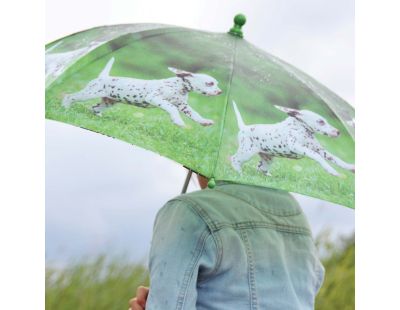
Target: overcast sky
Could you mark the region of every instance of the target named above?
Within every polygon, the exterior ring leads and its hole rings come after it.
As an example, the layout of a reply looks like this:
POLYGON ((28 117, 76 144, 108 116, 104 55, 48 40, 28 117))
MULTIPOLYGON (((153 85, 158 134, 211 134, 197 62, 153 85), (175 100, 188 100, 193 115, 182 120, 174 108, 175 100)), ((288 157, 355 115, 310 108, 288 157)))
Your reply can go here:
MULTIPOLYGON (((61 264, 81 256, 89 256, 107 252, 113 254, 124 253, 133 259, 145 261, 148 251, 154 217, 158 209, 169 199, 179 194, 185 175, 183 168, 171 161, 137 147, 81 129, 51 121, 46 121, 46 257, 48 262, 61 264)), ((232 25, 232 17, 240 11, 247 16, 247 23, 244 28, 245 39, 305 71, 354 105, 354 3, 350 0, 325 1, 317 0, 259 0, 255 1, 209 0, 184 1, 124 0, 91 0, 81 1, 48 0, 46 6, 46 43, 77 31, 96 26, 108 24, 150 22, 171 24, 225 33, 232 25)), ((305 210, 315 233, 330 226, 336 234, 347 234, 354 230, 354 212, 348 209, 312 199, 297 196, 305 210)), ((198 185, 192 181, 190 190, 198 190, 198 185)))

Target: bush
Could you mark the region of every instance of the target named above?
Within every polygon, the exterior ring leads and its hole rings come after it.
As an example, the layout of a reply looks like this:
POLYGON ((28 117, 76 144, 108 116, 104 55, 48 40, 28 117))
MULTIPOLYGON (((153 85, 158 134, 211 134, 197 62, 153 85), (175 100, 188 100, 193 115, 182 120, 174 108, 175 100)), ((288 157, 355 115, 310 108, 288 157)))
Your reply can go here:
POLYGON ((326 239, 321 242, 321 238, 319 238, 319 245, 324 248, 325 253, 325 257, 322 261, 326 271, 324 283, 316 299, 316 310, 335 310, 339 309, 344 310, 350 310, 355 309, 355 243, 354 234, 351 237, 342 239, 340 243, 333 243, 326 239))
POLYGON ((46 267, 46 309, 51 310, 87 310, 91 309, 102 310, 114 310, 127 309, 129 300, 135 295, 137 286, 142 285, 148 285, 149 281, 147 271, 144 266, 131 264, 122 259, 115 259, 109 260, 102 256, 94 261, 76 263, 62 270, 49 267, 46 267))

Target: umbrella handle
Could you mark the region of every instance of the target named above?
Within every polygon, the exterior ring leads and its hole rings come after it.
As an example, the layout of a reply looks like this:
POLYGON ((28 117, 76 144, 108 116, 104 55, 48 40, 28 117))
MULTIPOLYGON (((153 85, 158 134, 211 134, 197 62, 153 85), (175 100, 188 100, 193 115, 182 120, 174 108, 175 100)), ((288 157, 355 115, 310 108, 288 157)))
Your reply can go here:
POLYGON ((192 170, 188 169, 188 171, 183 187, 181 193, 182 194, 186 193, 188 186, 190 180, 192 175, 192 170))

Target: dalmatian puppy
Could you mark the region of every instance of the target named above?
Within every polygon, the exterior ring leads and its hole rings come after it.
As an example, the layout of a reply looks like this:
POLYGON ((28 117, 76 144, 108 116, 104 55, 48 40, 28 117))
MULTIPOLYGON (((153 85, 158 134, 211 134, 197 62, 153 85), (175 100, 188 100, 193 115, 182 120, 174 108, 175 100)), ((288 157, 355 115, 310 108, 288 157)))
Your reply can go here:
POLYGON ((109 74, 115 58, 111 58, 103 70, 97 78, 89 82, 84 89, 76 93, 70 94, 65 96, 62 103, 65 108, 67 108, 76 101, 83 101, 96 98, 101 98, 102 102, 92 107, 94 113, 101 116, 101 112, 119 102, 136 105, 142 107, 157 107, 166 111, 170 116, 173 123, 184 128, 185 124, 180 115, 181 112, 193 120, 201 125, 206 126, 212 125, 214 121, 204 118, 188 105, 188 93, 195 92, 207 96, 215 96, 223 93, 218 86, 218 81, 209 75, 189 72, 169 67, 171 68, 167 68, 177 76, 158 80, 144 80, 125 77, 114 77, 109 74))
POLYGON ((311 158, 317 162, 329 173, 335 176, 339 176, 339 173, 328 164, 327 161, 354 173, 355 169, 354 165, 345 162, 324 149, 315 137, 315 133, 322 134, 334 138, 339 136, 339 130, 329 125, 326 119, 316 113, 306 110, 298 110, 290 108, 274 106, 289 115, 284 121, 274 124, 263 124, 245 125, 234 101, 233 104, 234 110, 237 118, 239 130, 238 137, 239 147, 236 153, 231 158, 231 163, 234 169, 241 174, 241 165, 257 153, 261 159, 258 166, 258 170, 270 177, 270 168, 274 157, 282 157, 292 159, 299 159, 305 157, 311 158))

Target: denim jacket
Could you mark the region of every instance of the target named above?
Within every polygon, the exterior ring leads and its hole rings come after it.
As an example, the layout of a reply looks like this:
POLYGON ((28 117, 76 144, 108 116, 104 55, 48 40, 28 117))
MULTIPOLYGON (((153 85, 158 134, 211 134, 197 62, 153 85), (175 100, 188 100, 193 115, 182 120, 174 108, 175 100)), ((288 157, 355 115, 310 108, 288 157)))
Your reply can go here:
POLYGON ((150 280, 150 291, 146 306, 146 310, 194 310, 245 310, 249 309, 282 310, 314 309, 314 300, 324 278, 324 269, 318 258, 308 223, 300 207, 291 195, 282 191, 253 186, 223 183, 212 189, 207 189, 179 196, 171 200, 158 212, 155 222, 149 260, 150 280))

